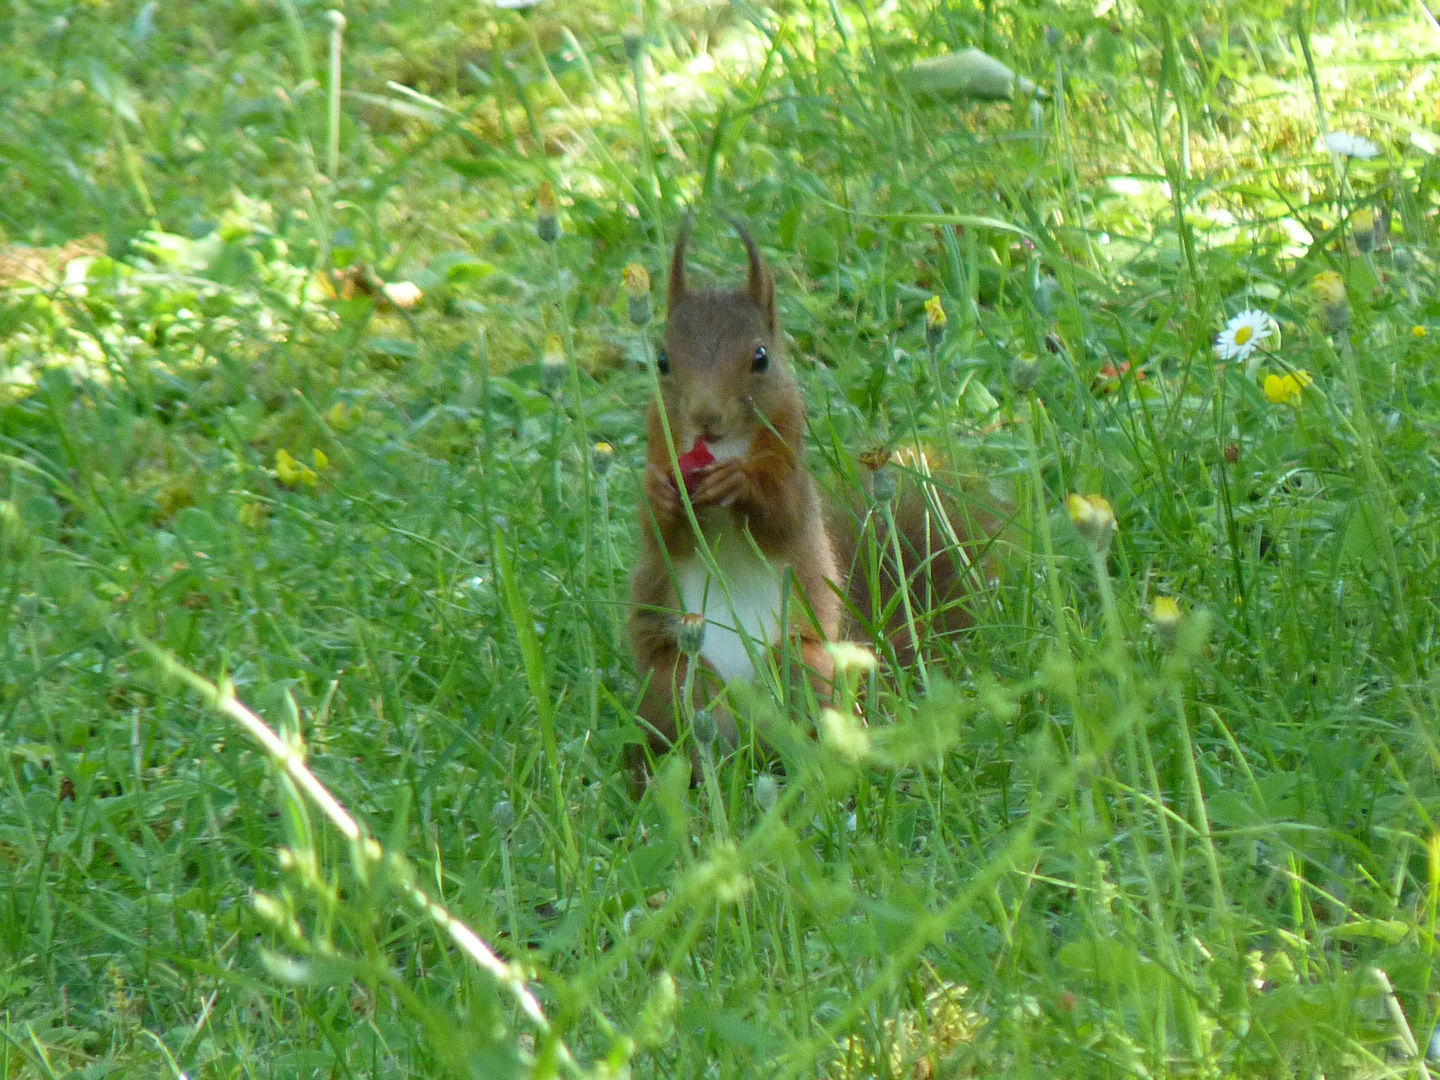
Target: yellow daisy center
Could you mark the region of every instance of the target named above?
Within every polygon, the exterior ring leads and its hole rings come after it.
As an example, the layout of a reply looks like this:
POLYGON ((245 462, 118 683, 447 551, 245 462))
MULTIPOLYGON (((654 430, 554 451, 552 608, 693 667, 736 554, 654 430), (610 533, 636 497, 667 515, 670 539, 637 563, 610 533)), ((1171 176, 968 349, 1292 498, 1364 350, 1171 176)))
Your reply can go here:
POLYGON ((1236 345, 1244 345, 1254 336, 1254 328, 1245 324, 1236 329, 1234 336, 1234 341, 1236 345))

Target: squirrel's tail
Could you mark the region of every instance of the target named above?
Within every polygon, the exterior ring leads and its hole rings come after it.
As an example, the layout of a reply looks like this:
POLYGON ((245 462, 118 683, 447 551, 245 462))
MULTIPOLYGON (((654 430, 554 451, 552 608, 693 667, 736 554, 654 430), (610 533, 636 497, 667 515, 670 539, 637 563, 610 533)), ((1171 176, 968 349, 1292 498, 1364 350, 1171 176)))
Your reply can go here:
POLYGON ((887 642, 901 666, 914 663, 916 643, 927 657, 960 645, 959 637, 983 613, 998 603, 998 543, 1009 515, 1005 501, 980 480, 932 474, 924 452, 909 452, 888 466, 897 488, 888 506, 864 493, 832 507, 828 527, 840 570, 845 577, 846 612, 841 637, 871 643, 883 654, 887 642), (901 595, 902 570, 909 597, 901 595))

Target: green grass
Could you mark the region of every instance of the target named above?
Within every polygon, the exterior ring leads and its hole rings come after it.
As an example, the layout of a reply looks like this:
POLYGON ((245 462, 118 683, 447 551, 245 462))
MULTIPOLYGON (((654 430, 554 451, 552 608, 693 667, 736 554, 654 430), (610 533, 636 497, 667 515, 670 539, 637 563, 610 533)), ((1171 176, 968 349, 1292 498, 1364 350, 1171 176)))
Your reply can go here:
POLYGON ((631 5, 550 3, 523 14, 471 3, 348 7, 337 177, 328 178, 328 22, 320 5, 215 1, 199 5, 12 3, 0 23, 0 230, 0 654, 0 1077, 708 1076, 1416 1076, 1440 1008, 1433 958, 1440 885, 1437 598, 1440 490, 1435 33, 1409 5, 974 5, 643 5, 646 59, 631 65, 622 36, 631 5), (963 641, 933 641, 925 696, 917 673, 885 666, 868 684, 868 743, 808 737, 814 716, 750 695, 742 749, 693 788, 681 754, 637 803, 622 764, 639 689, 621 634, 649 375, 619 280, 632 260, 662 284, 668 243, 688 206, 700 212, 693 266, 727 280, 743 265, 720 214, 743 215, 770 256, 811 415, 810 460, 828 491, 847 493, 863 449, 921 441, 1011 513, 998 588, 963 641), (239 724, 168 675, 150 648, 233 685, 389 854, 346 839, 239 724), (975 44, 1047 88, 1043 102, 980 104, 908 96, 897 77, 913 60, 975 44), (417 887, 462 920, 525 978, 547 1019, 540 1025, 414 901, 417 887), (1248 306, 1274 314, 1282 334, 1254 371, 1215 362, 1214 334, 1248 306), (1094 558, 1064 511, 1069 492, 1105 494, 1119 521, 1109 553, 1094 558), (408 311, 325 282, 352 264, 425 290, 408 311), (90 236, 95 261, 16 277, 12 259, 90 236), (1329 269, 1348 285, 1350 328, 1331 332, 1312 281, 1329 269), (535 237, 534 194, 545 179, 561 193, 563 236, 551 247, 535 237), (1319 148, 1322 131, 1363 132, 1382 147, 1375 162, 1337 160, 1319 148), (1294 369, 1314 376, 1294 406, 1269 403, 1262 379, 1294 369), (950 320, 932 364, 921 306, 935 294, 950 320), (565 376, 547 384, 539 364, 549 334, 561 338, 565 376), (1151 625, 1152 603, 1170 596, 1184 613, 1173 635, 1151 625), (1033 393, 1011 382, 1020 353, 1041 358, 1033 393), (1372 251, 1355 243, 1365 210, 1385 224, 1372 251), (599 439, 618 453, 603 477, 590 462, 599 439))

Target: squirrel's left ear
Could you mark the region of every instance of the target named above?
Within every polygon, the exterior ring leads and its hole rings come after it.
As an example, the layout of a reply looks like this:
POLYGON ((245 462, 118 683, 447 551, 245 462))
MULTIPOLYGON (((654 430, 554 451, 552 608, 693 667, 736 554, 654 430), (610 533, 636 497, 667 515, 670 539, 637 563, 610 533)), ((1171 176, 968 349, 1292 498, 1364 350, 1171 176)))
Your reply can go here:
POLYGON ((760 309, 768 329, 773 333, 778 328, 778 315, 774 280, 771 272, 750 235, 738 220, 730 220, 747 250, 749 269, 746 291, 760 309))

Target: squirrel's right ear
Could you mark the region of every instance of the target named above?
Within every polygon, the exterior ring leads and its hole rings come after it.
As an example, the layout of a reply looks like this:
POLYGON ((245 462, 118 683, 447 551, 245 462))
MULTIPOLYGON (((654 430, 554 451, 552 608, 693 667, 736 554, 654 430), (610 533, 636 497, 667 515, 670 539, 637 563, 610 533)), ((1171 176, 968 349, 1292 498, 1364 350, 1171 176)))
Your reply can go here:
POLYGON ((687 243, 693 220, 688 213, 682 221, 673 249, 667 291, 667 310, 673 311, 686 292, 685 279, 685 256, 687 243))

